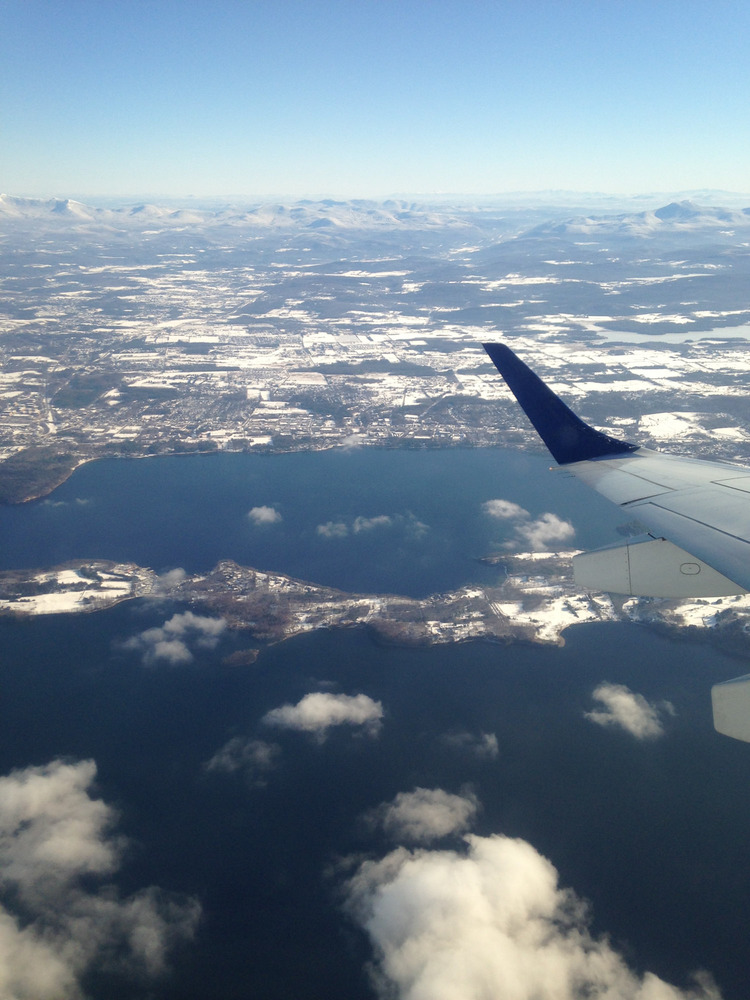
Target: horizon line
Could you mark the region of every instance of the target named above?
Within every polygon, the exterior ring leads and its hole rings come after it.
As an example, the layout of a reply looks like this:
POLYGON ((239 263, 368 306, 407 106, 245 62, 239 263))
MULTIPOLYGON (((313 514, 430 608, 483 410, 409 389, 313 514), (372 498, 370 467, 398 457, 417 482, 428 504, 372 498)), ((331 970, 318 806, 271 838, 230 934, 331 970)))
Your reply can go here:
POLYGON ((176 194, 164 192, 108 193, 73 192, 47 194, 0 191, 0 197, 38 201, 80 201, 91 204, 100 201, 132 204, 164 201, 194 204, 198 202, 211 203, 218 202, 264 204, 275 202, 306 202, 317 203, 331 201, 342 203, 365 201, 379 203, 404 200, 425 202, 474 203, 481 201, 526 201, 534 199, 598 199, 630 201, 665 198, 672 199, 705 196, 750 200, 750 192, 705 187, 697 188, 623 192, 625 191, 581 190, 562 188, 546 188, 530 190, 490 191, 480 193, 462 192, 394 192, 386 194, 336 194, 329 192, 301 194, 274 192, 253 195, 239 193, 215 194, 176 194))

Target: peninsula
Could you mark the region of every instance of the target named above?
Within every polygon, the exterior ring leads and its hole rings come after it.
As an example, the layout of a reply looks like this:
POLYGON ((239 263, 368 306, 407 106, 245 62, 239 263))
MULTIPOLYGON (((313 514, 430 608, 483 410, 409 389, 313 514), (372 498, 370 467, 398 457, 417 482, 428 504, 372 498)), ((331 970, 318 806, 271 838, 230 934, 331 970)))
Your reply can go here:
POLYGON ((563 630, 573 625, 597 621, 632 620, 659 627, 688 629, 696 637, 713 640, 737 652, 750 646, 746 625, 750 618, 750 596, 682 601, 635 598, 619 598, 581 593, 573 582, 570 561, 573 552, 553 553, 515 553, 503 557, 507 575, 501 587, 470 586, 420 599, 388 594, 352 594, 279 574, 240 566, 230 560, 221 561, 209 574, 189 575, 179 570, 160 576, 146 567, 102 561, 71 563, 48 570, 0 572, 0 614, 17 616, 93 612, 126 600, 141 598, 179 602, 202 614, 221 618, 229 628, 246 631, 255 642, 274 643, 315 629, 368 627, 383 641, 401 645, 427 645, 483 639, 507 643, 563 644, 563 630))

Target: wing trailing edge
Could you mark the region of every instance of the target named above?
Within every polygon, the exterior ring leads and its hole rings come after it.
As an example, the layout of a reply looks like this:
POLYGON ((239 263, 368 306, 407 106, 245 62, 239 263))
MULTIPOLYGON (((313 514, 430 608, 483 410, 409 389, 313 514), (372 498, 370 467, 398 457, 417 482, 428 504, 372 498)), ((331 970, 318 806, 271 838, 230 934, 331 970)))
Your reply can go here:
POLYGON ((596 430, 578 417, 546 384, 505 345, 500 343, 484 343, 484 348, 557 463, 562 465, 570 463, 626 453, 637 449, 637 445, 616 439, 596 430))

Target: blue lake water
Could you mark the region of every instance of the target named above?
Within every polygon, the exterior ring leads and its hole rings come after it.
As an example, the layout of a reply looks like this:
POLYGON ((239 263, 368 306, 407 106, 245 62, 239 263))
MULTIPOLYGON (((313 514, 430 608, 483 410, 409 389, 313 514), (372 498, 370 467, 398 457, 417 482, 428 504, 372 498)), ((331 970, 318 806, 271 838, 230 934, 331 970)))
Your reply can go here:
POLYGON ((487 516, 481 506, 488 499, 504 498, 521 505, 534 517, 551 509, 576 525, 575 545, 590 547, 613 541, 615 526, 623 520, 619 511, 572 479, 550 469, 549 457, 501 449, 456 450, 452 451, 336 451, 266 456, 236 454, 96 462, 82 467, 47 499, 18 507, 0 508, 0 568, 30 568, 90 557, 130 561, 159 570, 181 567, 190 572, 204 572, 224 558, 351 591, 394 592, 419 596, 498 576, 496 571, 475 562, 512 537, 512 525, 487 516), (253 523, 247 512, 260 507, 271 507, 280 519, 274 523, 253 523), (331 538, 317 532, 320 525, 335 525, 331 538))
MULTIPOLYGON (((57 758, 97 760, 98 793, 120 809, 119 829, 137 844, 116 880, 123 895, 151 884, 200 897, 205 915, 194 945, 178 954, 173 976, 153 989, 158 998, 363 998, 374 997, 363 968, 371 956, 367 939, 342 915, 333 861, 351 853, 383 854, 391 846, 361 823, 363 812, 416 786, 454 791, 469 783, 484 806, 474 829, 522 837, 551 859, 566 884, 591 901, 595 932, 609 933, 633 965, 683 986, 690 970, 707 967, 716 977, 727 1000, 745 1000, 750 972, 744 930, 750 917, 750 747, 715 735, 710 723, 710 684, 747 671, 746 665, 700 643, 675 641, 636 625, 606 624, 570 629, 564 648, 483 644, 409 649, 379 646, 366 631, 320 632, 264 649, 251 667, 230 667, 224 657, 249 644, 247 635, 225 634, 216 650, 194 648, 194 662, 181 667, 148 667, 121 642, 168 619, 180 607, 138 600, 92 615, 0 621, 0 773, 57 758), (378 739, 356 738, 343 726, 321 744, 299 733, 273 733, 281 756, 265 788, 251 787, 241 774, 206 774, 201 766, 232 736, 269 739, 260 721, 266 711, 319 688, 382 700, 386 715, 378 739), (662 739, 647 744, 585 720, 593 688, 605 678, 675 707, 662 739), (481 759, 446 743, 444 736, 459 731, 497 734, 499 756, 481 759)), ((620 516, 603 503, 581 517, 579 484, 547 472, 546 459, 495 450, 471 452, 367 452, 265 457, 239 456, 94 464, 82 469, 46 502, 0 511, 6 565, 48 565, 61 559, 104 557, 199 570, 224 557, 352 589, 426 593, 494 573, 474 560, 511 530, 480 513, 482 501, 499 497, 521 504, 535 516, 549 509, 576 522, 578 545, 606 544, 620 516), (317 536, 317 524, 389 515, 392 523, 331 540, 317 536), (282 521, 258 527, 247 520, 248 509, 265 504, 281 512, 282 521)), ((142 997, 139 987, 110 986, 96 996, 142 997)))

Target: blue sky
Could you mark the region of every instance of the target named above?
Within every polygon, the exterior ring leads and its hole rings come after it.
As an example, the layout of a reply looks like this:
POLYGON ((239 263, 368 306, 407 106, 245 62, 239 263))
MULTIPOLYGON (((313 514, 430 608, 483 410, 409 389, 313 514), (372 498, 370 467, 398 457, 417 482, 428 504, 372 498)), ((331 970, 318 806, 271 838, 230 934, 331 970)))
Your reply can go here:
POLYGON ((35 196, 242 196, 251 199, 281 196, 381 197, 396 194, 480 194, 551 189, 637 193, 710 188, 750 191, 750 5, 743 0, 524 0, 431 0, 235 0, 4 0, 0 6, 0 191, 35 196))

